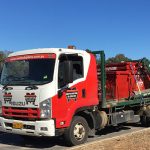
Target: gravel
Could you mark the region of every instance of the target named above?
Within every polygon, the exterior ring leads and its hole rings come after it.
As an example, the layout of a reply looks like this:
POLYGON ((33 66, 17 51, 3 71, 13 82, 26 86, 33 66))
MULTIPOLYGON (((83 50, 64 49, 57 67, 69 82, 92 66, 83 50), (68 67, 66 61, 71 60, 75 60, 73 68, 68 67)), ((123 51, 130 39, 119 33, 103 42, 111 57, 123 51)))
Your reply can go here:
POLYGON ((80 146, 75 146, 77 147, 70 148, 70 150, 92 150, 90 149, 97 150, 150 150, 150 128, 147 128, 145 129, 131 133, 129 133, 119 136, 102 140, 100 140, 88 143, 80 146))

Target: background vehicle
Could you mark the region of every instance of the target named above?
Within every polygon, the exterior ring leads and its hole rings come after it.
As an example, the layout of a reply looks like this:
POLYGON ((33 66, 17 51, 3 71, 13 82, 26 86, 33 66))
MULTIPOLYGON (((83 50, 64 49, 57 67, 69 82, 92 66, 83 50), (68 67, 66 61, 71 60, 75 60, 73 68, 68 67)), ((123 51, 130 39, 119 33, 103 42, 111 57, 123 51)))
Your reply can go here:
POLYGON ((49 48, 45 49, 39 49, 16 52, 9 55, 5 62, 1 77, 1 89, 0 93, 1 105, 0 130, 4 132, 8 132, 28 136, 54 136, 63 135, 70 145, 76 145, 84 143, 87 139, 89 135, 94 136, 96 130, 99 130, 107 126, 128 122, 137 122, 141 121, 142 125, 146 126, 150 126, 150 78, 149 65, 145 59, 137 61, 116 63, 107 65, 105 65, 105 56, 104 51, 96 51, 92 54, 82 50, 68 49, 60 49, 49 48))

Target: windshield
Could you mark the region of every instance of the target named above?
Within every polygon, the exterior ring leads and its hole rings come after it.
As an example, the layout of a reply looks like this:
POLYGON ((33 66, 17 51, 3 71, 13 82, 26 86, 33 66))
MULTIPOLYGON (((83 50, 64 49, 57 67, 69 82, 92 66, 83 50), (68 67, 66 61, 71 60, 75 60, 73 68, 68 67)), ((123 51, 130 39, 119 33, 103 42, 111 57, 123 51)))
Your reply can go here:
POLYGON ((31 59, 21 60, 11 61, 5 62, 2 72, 1 79, 1 84, 4 85, 8 85, 6 84, 13 85, 39 85, 48 83, 52 81, 53 80, 53 76, 54 70, 55 59, 45 58, 43 59, 31 59))

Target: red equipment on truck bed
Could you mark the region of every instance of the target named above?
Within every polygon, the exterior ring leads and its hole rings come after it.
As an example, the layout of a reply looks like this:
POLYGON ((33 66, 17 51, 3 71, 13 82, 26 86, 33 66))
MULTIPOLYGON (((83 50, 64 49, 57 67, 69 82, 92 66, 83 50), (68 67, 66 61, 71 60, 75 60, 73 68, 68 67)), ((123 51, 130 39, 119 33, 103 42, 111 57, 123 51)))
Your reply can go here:
MULTIPOLYGON (((106 65, 106 99, 108 100, 112 100, 121 101, 122 99, 126 99, 130 98, 136 94, 140 94, 150 88, 150 84, 147 84, 150 82, 150 78, 149 74, 146 73, 145 68, 141 65, 143 64, 138 62, 140 61, 134 61, 132 62, 125 62, 109 64, 106 65)), ((99 69, 98 70, 98 75, 100 75, 99 71, 101 70, 99 69)), ((99 64, 98 67, 99 68, 99 64)), ((100 80, 100 77, 99 78, 100 80)))

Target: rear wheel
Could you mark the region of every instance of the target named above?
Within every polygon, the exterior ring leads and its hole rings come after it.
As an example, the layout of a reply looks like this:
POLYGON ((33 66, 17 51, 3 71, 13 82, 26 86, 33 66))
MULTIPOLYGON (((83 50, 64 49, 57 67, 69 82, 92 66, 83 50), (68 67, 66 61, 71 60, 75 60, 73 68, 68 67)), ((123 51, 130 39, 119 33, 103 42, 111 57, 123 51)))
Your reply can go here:
POLYGON ((85 143, 88 137, 88 133, 89 129, 87 121, 82 117, 78 116, 75 116, 70 126, 66 131, 64 135, 66 140, 68 144, 68 145, 72 146, 73 145, 77 145, 85 143))
POLYGON ((147 126, 150 127, 150 117, 147 117, 147 126))
POLYGON ((144 106, 141 110, 140 117, 141 115, 140 121, 142 125, 142 126, 149 127, 150 127, 150 105, 146 105, 148 106, 144 106))
POLYGON ((146 125, 146 115, 145 117, 144 115, 140 117, 140 119, 141 125, 145 127, 146 125))
POLYGON ((149 117, 145 115, 141 116, 141 121, 140 119, 142 126, 146 127, 150 127, 150 117, 149 117))

